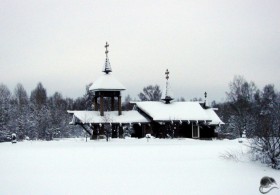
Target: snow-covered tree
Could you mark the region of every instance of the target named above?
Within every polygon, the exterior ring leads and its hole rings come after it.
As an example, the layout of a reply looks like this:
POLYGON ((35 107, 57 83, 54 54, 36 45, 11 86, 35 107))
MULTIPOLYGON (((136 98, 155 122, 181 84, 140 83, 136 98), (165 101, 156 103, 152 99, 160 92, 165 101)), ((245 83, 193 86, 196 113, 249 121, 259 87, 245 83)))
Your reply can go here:
POLYGON ((33 118, 32 119, 34 123, 34 127, 36 131, 36 135, 32 135, 35 136, 39 139, 46 139, 48 135, 48 127, 49 129, 51 115, 49 109, 47 105, 47 92, 46 90, 41 83, 38 83, 37 87, 31 92, 30 101, 31 101, 31 105, 30 105, 33 118))
POLYGON ((61 93, 57 92, 55 92, 54 95, 49 98, 48 102, 48 106, 50 113, 51 117, 50 119, 51 125, 48 129, 49 135, 50 133, 51 139, 54 135, 56 137, 61 136, 68 125, 69 118, 67 112, 66 113, 67 107, 68 107, 67 102, 63 97, 61 93))
POLYGON ((43 87, 42 83, 38 83, 35 89, 31 92, 30 99, 27 94, 27 93, 22 84, 16 84, 13 95, 5 84, 0 84, 0 138, 7 138, 13 133, 17 133, 17 139, 21 140, 27 137, 31 139, 52 139, 53 136, 61 137, 70 137, 74 135, 77 136, 81 135, 81 131, 77 127, 68 125, 71 120, 71 116, 67 114, 66 110, 73 110, 79 108, 83 110, 85 109, 85 102, 83 97, 75 101, 69 97, 64 99, 61 94, 57 92, 51 97, 47 97, 47 90, 43 87), (82 101, 78 100, 82 99, 82 101))
POLYGON ((22 84, 19 83, 15 88, 13 98, 14 102, 12 111, 14 120, 14 129, 16 130, 17 138, 20 139, 20 140, 25 138, 29 134, 28 130, 30 129, 30 117, 29 102, 27 93, 22 84))
POLYGON ((11 100, 11 94, 7 86, 3 84, 0 84, 0 135, 2 134, 7 135, 5 134, 10 134, 11 129, 10 129, 8 125, 11 118, 10 114, 11 100))
POLYGON ((275 92, 273 85, 266 85, 261 93, 256 95, 257 102, 256 111, 256 122, 255 133, 254 131, 255 136, 252 143, 253 152, 260 158, 261 156, 263 162, 269 164, 271 167, 280 169, 280 94, 275 92))
POLYGON ((229 119, 231 124, 239 137, 242 137, 242 135, 244 131, 249 132, 252 130, 252 122, 251 117, 252 119, 253 112, 252 108, 254 103, 254 94, 256 93, 257 89, 254 83, 252 82, 248 83, 242 76, 235 76, 232 82, 230 82, 229 87, 230 87, 230 91, 226 93, 229 104, 231 108, 231 116, 229 119))

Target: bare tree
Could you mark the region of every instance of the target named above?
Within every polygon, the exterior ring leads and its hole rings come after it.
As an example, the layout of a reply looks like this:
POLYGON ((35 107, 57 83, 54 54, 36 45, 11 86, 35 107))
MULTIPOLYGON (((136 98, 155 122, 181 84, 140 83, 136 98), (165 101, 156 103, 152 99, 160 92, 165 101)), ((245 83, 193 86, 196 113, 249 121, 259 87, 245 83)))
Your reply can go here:
POLYGON ((130 102, 132 100, 130 96, 131 95, 127 95, 125 98, 125 100, 122 105, 124 111, 125 110, 132 110, 133 106, 130 102))
POLYGON ((26 91, 21 83, 18 83, 15 88, 14 91, 14 97, 18 106, 21 108, 25 107, 26 105, 27 107, 28 101, 28 96, 26 91))
POLYGON ((184 97, 181 97, 177 99, 177 102, 185 102, 186 101, 184 97))
POLYGON ((162 93, 159 86, 157 85, 154 86, 150 85, 148 86, 143 88, 143 92, 139 93, 138 96, 139 97, 141 101, 159 101, 161 99, 162 93))
POLYGON ((229 83, 230 92, 226 92, 226 93, 228 101, 235 102, 240 101, 238 100, 244 99, 248 101, 252 101, 254 98, 254 94, 256 93, 257 89, 256 85, 252 81, 248 83, 243 76, 237 75, 236 77, 235 75, 233 81, 229 83))
POLYGON ((241 137, 244 132, 246 132, 249 136, 252 132, 250 131, 253 129, 249 126, 252 126, 252 121, 253 123, 252 116, 253 112, 252 109, 254 102, 254 96, 257 90, 256 85, 252 82, 248 83, 242 76, 235 76, 233 80, 229 85, 230 91, 226 93, 229 104, 231 108, 231 115, 229 119, 231 124, 230 128, 234 131, 237 136, 241 137))
POLYGON ((201 102, 202 100, 201 96, 200 98, 195 97, 189 100, 194 102, 198 101, 201 102))
POLYGON ((86 85, 86 92, 84 96, 83 97, 85 105, 86 110, 93 110, 93 104, 92 106, 93 98, 93 93, 89 90, 93 83, 89 83, 91 84, 86 85))

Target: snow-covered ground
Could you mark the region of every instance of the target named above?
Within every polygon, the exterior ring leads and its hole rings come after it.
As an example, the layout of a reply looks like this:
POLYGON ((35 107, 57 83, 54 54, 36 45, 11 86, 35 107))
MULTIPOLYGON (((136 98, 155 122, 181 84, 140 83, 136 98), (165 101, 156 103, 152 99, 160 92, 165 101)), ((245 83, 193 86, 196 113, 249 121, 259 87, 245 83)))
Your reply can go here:
MULTIPOLYGON (((164 194, 213 195, 233 195, 242 194, 246 195, 261 194, 258 190, 260 179, 264 176, 271 176, 280 184, 280 172, 267 167, 259 163, 250 161, 247 154, 247 147, 236 140, 224 140, 206 141, 187 139, 152 139, 148 142, 144 139, 112 139, 109 143, 104 140, 86 142, 81 138, 56 141, 32 141, 18 142, 17 144, 5 143, 0 143, 0 194, 60 194, 142 194, 164 194), (227 152, 236 155, 239 160, 227 160, 221 157, 227 152)), ((280 189, 274 189, 269 194, 280 194, 280 189)))

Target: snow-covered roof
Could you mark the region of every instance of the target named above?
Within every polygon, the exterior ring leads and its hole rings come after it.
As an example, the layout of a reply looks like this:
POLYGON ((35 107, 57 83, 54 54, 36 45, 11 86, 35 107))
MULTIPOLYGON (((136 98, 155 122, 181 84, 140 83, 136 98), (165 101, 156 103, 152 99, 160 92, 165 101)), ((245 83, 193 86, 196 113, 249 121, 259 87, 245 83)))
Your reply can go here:
POLYGON ((126 89, 123 85, 123 84, 118 81, 112 74, 105 74, 101 76, 90 86, 89 90, 94 91, 121 91, 126 89))
POLYGON ((136 102, 137 107, 139 108, 148 115, 155 121, 160 121, 179 120, 184 121, 188 120, 189 121, 202 121, 213 122, 213 124, 219 124, 219 122, 222 122, 216 114, 212 109, 206 109, 208 110, 203 109, 199 103, 200 102, 174 102, 170 104, 164 104, 163 102, 159 102, 147 101, 145 102, 136 102))
POLYGON ((137 107, 153 118, 153 120, 157 121, 176 120, 200 120, 204 121, 206 120, 210 120, 210 119, 198 102, 174 102, 170 104, 164 104, 163 102, 159 102, 147 101, 145 102, 138 102, 136 103, 137 107))
POLYGON ((72 113, 76 117, 83 123, 120 123, 124 124, 129 123, 146 123, 150 122, 150 121, 140 114, 138 111, 133 110, 131 111, 124 111, 123 110, 122 115, 118 115, 118 111, 112 111, 104 112, 104 116, 100 116, 100 112, 98 111, 68 111, 68 113, 72 113))
POLYGON ((212 125, 216 125, 225 124, 219 117, 216 113, 213 108, 208 108, 206 109, 205 110, 205 111, 207 114, 211 119, 212 121, 208 124, 212 125))

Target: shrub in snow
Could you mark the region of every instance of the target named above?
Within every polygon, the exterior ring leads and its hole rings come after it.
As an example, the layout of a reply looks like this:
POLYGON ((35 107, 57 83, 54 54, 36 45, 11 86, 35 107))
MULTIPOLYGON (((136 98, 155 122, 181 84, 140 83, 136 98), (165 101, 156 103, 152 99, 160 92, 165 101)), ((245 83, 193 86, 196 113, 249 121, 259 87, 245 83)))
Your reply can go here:
POLYGON ((275 169, 280 169, 280 137, 264 137, 260 138, 256 138, 251 141, 252 154, 252 158, 253 160, 257 160, 275 169))
POLYGON ((237 152, 239 151, 227 151, 223 153, 220 155, 220 158, 222 158, 226 160, 231 160, 236 162, 241 161, 241 159, 245 156, 243 151, 237 152))

